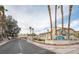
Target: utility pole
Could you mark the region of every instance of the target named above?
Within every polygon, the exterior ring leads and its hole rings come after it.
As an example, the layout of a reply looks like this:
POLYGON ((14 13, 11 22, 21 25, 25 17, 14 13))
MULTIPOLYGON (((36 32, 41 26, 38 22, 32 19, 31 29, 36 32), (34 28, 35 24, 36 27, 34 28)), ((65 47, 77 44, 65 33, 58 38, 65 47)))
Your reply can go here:
POLYGON ((50 5, 48 5, 48 9, 50 20, 50 24, 51 28, 49 29, 51 29, 50 33, 51 39, 52 41, 52 22, 51 11, 50 5))

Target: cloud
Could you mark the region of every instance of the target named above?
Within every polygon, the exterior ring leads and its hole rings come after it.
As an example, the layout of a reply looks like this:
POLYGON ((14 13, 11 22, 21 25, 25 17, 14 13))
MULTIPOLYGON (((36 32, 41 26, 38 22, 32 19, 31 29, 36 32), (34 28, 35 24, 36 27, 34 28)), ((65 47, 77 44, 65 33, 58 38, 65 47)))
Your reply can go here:
MULTIPOLYGON (((29 26, 32 26, 35 30, 36 33, 46 32, 48 28, 49 30, 50 26, 50 18, 49 17, 47 5, 44 6, 44 5, 39 6, 41 5, 33 5, 35 6, 29 5, 31 6, 27 5, 22 5, 24 6, 20 5, 13 5, 15 6, 11 5, 10 6, 6 6, 4 7, 8 9, 8 12, 6 12, 6 15, 12 15, 14 19, 18 21, 19 28, 20 26, 21 28, 21 32, 19 33, 27 34, 25 33, 29 33, 29 26)), ((51 6, 51 10, 52 14, 51 12, 52 16, 52 20, 53 24, 52 24, 54 28, 55 24, 55 6, 53 6, 55 5, 51 6)), ((58 24, 59 21, 61 21, 61 12, 59 8, 58 10, 57 19, 58 23, 57 21, 58 27, 61 27, 61 24, 58 24)), ((68 6, 64 6, 64 17, 68 15, 68 6)), ((72 27, 72 25, 75 26, 76 26, 76 22, 72 22, 71 25, 72 27)), ((67 27, 67 25, 65 22, 64 26, 67 27)))
POLYGON ((79 24, 79 19, 74 19, 71 23, 71 28, 75 29, 73 30, 79 31, 79 26, 78 28, 79 24))
POLYGON ((39 32, 40 29, 42 31, 42 29, 50 25, 49 23, 49 16, 48 16, 48 11, 47 10, 45 11, 45 10, 43 10, 43 9, 46 9, 46 7, 43 7, 43 6, 41 7, 40 6, 37 6, 35 7, 35 6, 6 6, 6 7, 10 11, 6 12, 7 15, 12 15, 14 19, 18 21, 18 25, 19 25, 19 27, 21 27, 21 32, 20 33, 29 33, 29 26, 33 27, 35 29, 36 32, 39 32), (42 10, 38 8, 43 8, 42 10), (37 7, 37 8, 36 7, 37 7), (36 9, 35 9, 36 8, 36 9))

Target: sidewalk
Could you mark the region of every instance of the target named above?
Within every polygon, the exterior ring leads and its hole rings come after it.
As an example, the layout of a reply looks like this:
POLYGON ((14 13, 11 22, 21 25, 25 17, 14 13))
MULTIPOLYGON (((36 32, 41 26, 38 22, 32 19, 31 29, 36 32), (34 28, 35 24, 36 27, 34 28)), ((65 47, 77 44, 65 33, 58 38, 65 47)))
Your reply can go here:
POLYGON ((4 41, 0 41, 0 46, 4 45, 6 43, 10 41, 7 39, 2 40, 4 41))
POLYGON ((50 45, 42 44, 28 40, 27 39, 28 42, 33 44, 39 47, 49 50, 53 52, 56 52, 58 54, 75 54, 79 53, 79 44, 75 45, 77 44, 73 45, 62 46, 50 45))

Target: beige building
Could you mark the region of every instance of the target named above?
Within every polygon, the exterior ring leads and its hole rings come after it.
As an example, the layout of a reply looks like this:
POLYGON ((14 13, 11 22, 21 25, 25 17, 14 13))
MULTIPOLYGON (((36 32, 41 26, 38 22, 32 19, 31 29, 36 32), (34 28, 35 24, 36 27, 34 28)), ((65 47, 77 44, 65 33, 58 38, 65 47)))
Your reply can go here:
POLYGON ((27 38, 27 34, 20 34, 19 33, 18 38, 22 38, 26 39, 27 38))
POLYGON ((78 39, 79 37, 79 31, 74 32, 76 33, 75 35, 78 39))
MULTIPOLYGON (((45 40, 50 39, 50 32, 45 32, 47 33, 43 33, 39 34, 39 38, 45 40)), ((67 39, 68 33, 68 29, 66 28, 62 29, 64 30, 63 33, 63 37, 64 35, 66 40, 67 39)), ((70 36, 75 36, 75 31, 74 30, 70 28, 70 36)), ((54 40, 56 36, 55 33, 55 28, 53 28, 52 31, 52 37, 54 40)), ((57 34, 58 36, 61 35, 61 31, 62 33, 61 28, 58 28, 57 30, 57 34)))

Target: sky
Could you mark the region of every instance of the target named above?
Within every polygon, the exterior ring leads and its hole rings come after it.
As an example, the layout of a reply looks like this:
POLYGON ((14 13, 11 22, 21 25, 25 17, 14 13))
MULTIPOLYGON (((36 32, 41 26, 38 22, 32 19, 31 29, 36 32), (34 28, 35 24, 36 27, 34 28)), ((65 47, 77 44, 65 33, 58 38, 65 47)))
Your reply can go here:
MULTIPOLYGON (((34 28, 36 34, 37 33, 47 32, 47 31, 50 27, 50 18, 49 17, 47 5, 5 5, 5 7, 8 11, 7 10, 6 15, 11 15, 14 19, 18 21, 18 25, 21 29, 20 34, 24 34, 29 33, 29 27, 32 26, 30 27, 34 28)), ((71 26, 70 27, 77 31, 79 30, 79 26, 78 28, 79 24, 79 6, 78 5, 74 5, 73 8, 71 18, 71 26)), ((70 6, 64 5, 63 9, 64 15, 64 27, 67 27, 68 23, 68 13, 69 15, 68 7, 70 6)), ((61 19, 62 21, 61 16, 61 12, 59 8, 57 11, 57 27, 61 27, 61 19)), ((51 5, 52 22, 54 22, 52 24, 54 28, 55 25, 55 6, 53 5, 51 5)))

